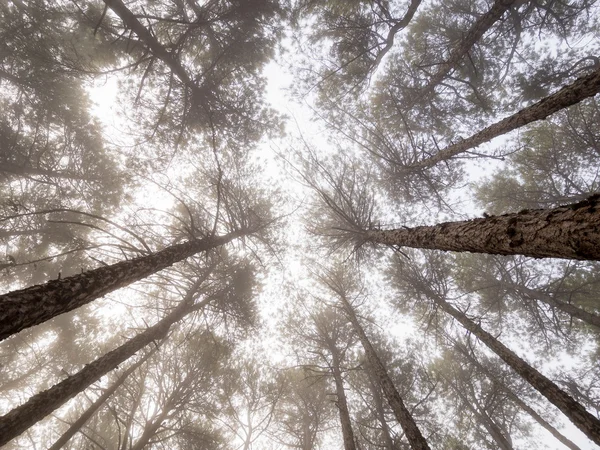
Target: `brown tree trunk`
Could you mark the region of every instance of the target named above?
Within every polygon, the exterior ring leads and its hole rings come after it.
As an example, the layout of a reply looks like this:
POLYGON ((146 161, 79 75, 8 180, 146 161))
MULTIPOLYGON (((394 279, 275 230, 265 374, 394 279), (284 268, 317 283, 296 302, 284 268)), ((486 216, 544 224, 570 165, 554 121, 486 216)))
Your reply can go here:
POLYGON ((443 148, 432 156, 421 160, 415 163, 405 166, 408 170, 424 170, 432 167, 438 163, 449 159, 457 155, 465 152, 493 139, 530 123, 541 120, 565 108, 576 104, 589 97, 593 97, 600 92, 600 68, 588 75, 581 77, 569 85, 565 86, 555 93, 520 111, 487 127, 473 135, 456 143, 443 148))
MULTIPOLYGON (((490 10, 479 18, 468 31, 457 47, 453 49, 446 61, 438 65, 437 71, 432 76, 425 87, 419 93, 419 97, 424 97, 431 93, 435 88, 450 72, 454 70, 471 49, 480 39, 504 14, 517 0, 496 0, 490 10)), ((410 102, 411 107, 415 102, 410 102)))
POLYGON ((236 231, 223 236, 209 237, 171 246, 152 254, 102 267, 77 275, 47 282, 47 283, 0 295, 0 341, 21 330, 44 322, 58 315, 80 307, 106 294, 140 280, 192 255, 215 248, 248 233, 244 231, 236 231))
POLYGON ((64 447, 67 443, 85 424, 125 381, 126 379, 154 353, 158 347, 153 347, 151 351, 147 352, 144 356, 126 370, 109 388, 105 390, 99 398, 91 404, 83 414, 74 422, 71 425, 48 450, 59 450, 64 447))
POLYGON ((344 450, 356 450, 356 446, 350 416, 349 410, 341 373, 339 358, 336 348, 329 348, 332 355, 332 372, 336 388, 337 405, 339 413, 344 445, 344 450))
POLYGON ((510 255, 519 254, 538 258, 547 257, 587 260, 600 260, 600 196, 596 195, 581 202, 552 209, 526 210, 516 213, 457 222, 447 222, 432 226, 422 226, 389 230, 373 230, 365 231, 356 239, 368 242, 397 246, 452 251, 510 255))
POLYGON ((150 343, 164 338, 173 324, 179 321, 188 314, 205 306, 211 299, 206 299, 195 305, 190 304, 191 296, 183 301, 174 311, 154 325, 117 348, 87 365, 77 373, 70 376, 47 390, 33 396, 24 404, 12 410, 0 418, 0 446, 5 444, 54 411, 107 373, 115 369, 118 365, 134 355, 138 351, 150 343))
POLYGON ((401 426, 413 450, 429 450, 430 448, 415 422, 410 412, 406 407, 400 395, 395 387, 384 366, 370 342, 358 320, 351 305, 343 295, 339 296, 349 320, 352 324, 360 340, 365 352, 370 367, 373 371, 373 375, 377 380, 382 389, 391 408, 398 422, 401 426))
POLYGON ((431 298, 445 311, 457 320, 467 330, 473 334, 500 357, 517 373, 527 381, 541 394, 545 397, 568 417, 571 422, 581 430, 592 441, 600 445, 600 420, 591 414, 580 404, 562 390, 553 382, 532 367, 489 333, 484 330, 477 324, 447 302, 439 296, 435 295, 431 298))

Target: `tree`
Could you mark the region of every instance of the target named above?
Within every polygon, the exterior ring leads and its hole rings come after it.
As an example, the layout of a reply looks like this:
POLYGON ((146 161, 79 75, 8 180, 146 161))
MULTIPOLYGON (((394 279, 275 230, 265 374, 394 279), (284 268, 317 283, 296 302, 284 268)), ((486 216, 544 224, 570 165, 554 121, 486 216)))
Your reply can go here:
POLYGON ((365 352, 369 365, 368 370, 372 370, 375 378, 378 384, 382 389, 389 404, 392 409, 397 420, 401 426, 410 444, 413 449, 428 449, 430 448, 389 376, 385 368, 368 338, 358 319, 355 311, 349 299, 349 295, 350 287, 347 275, 334 269, 320 279, 336 296, 341 305, 342 309, 347 317, 357 335, 365 352))
POLYGON ((467 314, 451 304, 442 295, 429 285, 427 279, 420 269, 413 265, 398 261, 393 276, 400 280, 406 280, 415 288, 421 292, 438 307, 461 324, 463 328, 474 335, 542 395, 558 408, 575 425, 587 435, 594 442, 600 442, 600 421, 570 396, 556 384, 522 359, 491 334, 483 329, 476 321, 470 318, 467 314))

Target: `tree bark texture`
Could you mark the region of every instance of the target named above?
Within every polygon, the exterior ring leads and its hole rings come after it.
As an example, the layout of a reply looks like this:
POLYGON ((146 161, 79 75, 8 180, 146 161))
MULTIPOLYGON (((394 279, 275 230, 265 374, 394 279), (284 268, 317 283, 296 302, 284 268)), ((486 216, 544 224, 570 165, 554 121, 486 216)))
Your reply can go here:
POLYGON ((184 301, 172 312, 156 324, 105 355, 86 365, 83 369, 50 388, 33 396, 24 404, 12 410, 0 418, 0 446, 5 444, 54 411, 107 373, 113 370, 121 363, 125 361, 145 346, 153 342, 164 338, 172 325, 180 320, 188 314, 205 306, 209 299, 206 299, 195 305, 190 305, 189 301, 184 301))
POLYGON ((102 267, 80 274, 62 279, 52 280, 44 284, 0 295, 0 341, 24 329, 44 322, 58 315, 80 307, 98 298, 168 267, 197 253, 210 250, 247 233, 240 231, 236 231, 226 235, 195 240, 171 246, 152 254, 102 267))
POLYGON ((406 166, 409 170, 424 170, 432 167, 438 163, 447 160, 493 139, 530 123, 541 120, 563 109, 578 103, 587 98, 595 96, 600 90, 600 68, 590 74, 579 78, 571 84, 563 87, 553 94, 489 126, 469 137, 444 148, 432 156, 406 166))
POLYGON ((368 242, 397 246, 451 251, 511 255, 519 254, 538 258, 549 257, 584 260, 600 260, 600 195, 595 195, 581 202, 552 209, 524 210, 518 213, 474 219, 466 221, 441 223, 433 226, 422 226, 389 230, 371 230, 363 232, 362 239, 368 242))
POLYGON ((463 327, 474 335, 493 351, 534 388, 566 415, 568 419, 594 442, 600 446, 600 420, 591 414, 580 404, 562 390, 553 382, 527 363, 489 333, 484 330, 471 319, 440 297, 435 297, 435 302, 445 311, 459 322, 463 327))
POLYGON ((430 448, 426 440, 419 429, 410 412, 406 407, 401 397, 388 374, 384 366, 370 342, 358 320, 351 305, 344 296, 340 296, 345 311, 349 320, 352 324, 360 340, 363 347, 369 363, 369 367, 373 372, 375 378, 381 387, 392 410, 398 422, 401 426, 413 450, 429 450, 430 448))
MULTIPOLYGON (((438 69, 430 79, 427 84, 419 93, 419 97, 423 97, 432 92, 435 88, 450 72, 454 70, 464 57, 468 54, 471 49, 480 39, 504 14, 517 0, 496 0, 491 9, 480 17, 476 21, 463 38, 457 47, 453 49, 446 61, 438 65, 438 69)), ((408 104, 414 105, 414 101, 408 104)))
POLYGON ((64 447, 67 443, 85 424, 116 391, 134 371, 146 361, 156 351, 157 347, 153 347, 153 349, 124 371, 112 385, 104 391, 100 397, 90 405, 80 417, 74 422, 71 425, 48 450, 59 450, 64 447))

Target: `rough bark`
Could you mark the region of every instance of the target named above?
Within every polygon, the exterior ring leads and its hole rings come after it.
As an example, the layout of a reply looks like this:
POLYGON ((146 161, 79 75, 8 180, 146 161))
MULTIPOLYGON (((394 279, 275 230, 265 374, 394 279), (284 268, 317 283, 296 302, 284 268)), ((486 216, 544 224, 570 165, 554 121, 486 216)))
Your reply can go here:
POLYGON ((508 396, 512 401, 528 414, 541 426, 549 432, 560 442, 568 448, 572 450, 582 450, 577 445, 563 435, 553 426, 542 417, 503 382, 485 367, 462 345, 456 345, 459 351, 491 380, 499 386, 508 396))
POLYGON ((192 255, 215 248, 245 234, 243 231, 236 231, 226 235, 194 240, 168 247, 156 253, 92 270, 78 275, 56 280, 52 280, 44 284, 0 295, 0 341, 24 329, 44 322, 60 314, 73 310, 109 293, 144 278, 192 255))
POLYGON ((356 446, 350 416, 347 400, 343 383, 343 379, 341 374, 339 358, 337 354, 337 349, 333 348, 329 348, 332 355, 332 366, 331 368, 336 388, 337 405, 339 413, 344 445, 344 450, 356 450, 356 446))
POLYGON ((24 404, 12 410, 0 418, 0 446, 5 444, 54 411, 82 391, 147 345, 164 338, 173 324, 183 319, 186 315, 203 307, 210 301, 210 297, 195 305, 191 304, 191 299, 189 295, 175 310, 156 324, 105 355, 86 365, 83 369, 50 388, 33 396, 24 404))
POLYGON ((135 370, 139 367, 156 351, 157 347, 153 347, 153 349, 128 368, 111 386, 104 391, 100 397, 89 406, 86 410, 55 442, 48 450, 59 450, 64 447, 67 443, 85 424, 116 391, 135 370))
POLYGON ((600 260, 600 196, 596 195, 576 204, 550 209, 526 210, 516 213, 457 222, 447 222, 432 226, 423 226, 390 230, 371 230, 363 232, 358 239, 366 242, 408 247, 452 251, 510 255, 519 254, 538 258, 549 257, 585 260, 600 260))
POLYGON ((432 167, 438 163, 449 159, 476 147, 497 137, 533 122, 541 120, 563 109, 578 103, 587 98, 595 96, 600 90, 600 68, 588 75, 581 77, 571 84, 563 87, 553 94, 524 109, 489 126, 469 137, 446 147, 429 157, 405 166, 407 169, 421 171, 432 167))
POLYGON ((446 61, 438 65, 437 71, 431 77, 427 84, 419 93, 419 97, 428 96, 435 88, 450 72, 454 70, 471 49, 481 38, 504 14, 517 0, 496 0, 490 10, 479 18, 468 31, 457 47, 453 49, 446 61))
POLYGON ((370 342, 358 320, 351 305, 344 296, 340 296, 345 311, 349 320, 352 324, 360 340, 369 364, 369 366, 382 389, 391 408, 398 422, 401 426, 413 450, 429 450, 430 448, 414 420, 410 412, 406 407, 401 397, 388 374, 384 366, 370 342))
POLYGON ((435 296, 434 300, 440 307, 459 322, 463 327, 474 335, 494 352, 534 388, 566 415, 568 419, 594 442, 600 445, 600 421, 554 383, 509 349, 503 344, 468 317, 439 296, 435 296))

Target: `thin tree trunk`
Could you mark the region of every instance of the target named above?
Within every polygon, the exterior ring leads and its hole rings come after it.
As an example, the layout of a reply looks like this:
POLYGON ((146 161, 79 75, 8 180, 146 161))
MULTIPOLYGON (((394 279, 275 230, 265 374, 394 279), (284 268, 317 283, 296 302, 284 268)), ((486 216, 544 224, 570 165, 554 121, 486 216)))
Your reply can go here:
POLYGON ((372 370, 366 370, 369 381, 369 386, 372 392, 375 411, 378 419, 381 425, 382 434, 384 439, 385 445, 388 450, 396 450, 393 439, 390 432, 389 426, 385 418, 385 413, 381 396, 380 386, 374 378, 372 370))
POLYGON ((539 392, 567 416, 572 423, 588 436, 590 440, 600 445, 600 421, 553 382, 527 363, 489 333, 484 330, 472 320, 439 296, 432 293, 432 299, 445 311, 461 323, 464 328, 473 334, 500 357, 517 373, 527 381, 539 392))
MULTIPOLYGON (((438 65, 437 71, 432 76, 425 87, 419 93, 419 97, 423 97, 432 92, 435 88, 450 72, 454 70, 471 49, 480 39, 504 14, 517 0, 496 0, 490 10, 479 18, 468 31, 457 47, 453 49, 446 61, 438 65)), ((414 101, 408 103, 413 107, 414 101)))
POLYGON ((87 181, 98 181, 99 179, 90 178, 70 171, 57 171, 49 170, 27 166, 22 166, 8 162, 2 161, 0 164, 0 172, 4 172, 19 176, 46 176, 52 178, 56 178, 76 180, 87 181))
POLYGON ((356 239, 360 241, 383 244, 394 246, 481 253, 508 255, 519 254, 538 258, 547 257, 587 260, 600 260, 600 195, 595 195, 581 202, 552 209, 524 210, 518 213, 456 222, 447 222, 432 226, 423 226, 390 230, 371 230, 362 232, 356 239))
POLYGON ((343 295, 339 296, 349 320, 352 324, 360 340, 363 347, 369 363, 369 367, 373 370, 375 378, 377 379, 398 422, 401 426, 413 450, 429 450, 430 448, 415 422, 410 412, 405 406, 401 397, 389 376, 384 366, 370 342, 358 320, 351 305, 343 295))
POLYGON ((333 348, 329 348, 333 358, 332 367, 332 372, 336 388, 337 403, 336 404, 338 408, 343 438, 344 448, 346 450, 356 450, 356 446, 350 416, 347 400, 343 383, 343 379, 341 374, 339 358, 337 354, 337 349, 333 348))
POLYGON ((179 321, 188 314, 205 306, 210 301, 210 297, 195 305, 191 305, 192 295, 188 295, 174 311, 154 325, 117 348, 87 365, 77 373, 70 376, 47 390, 33 396, 24 404, 12 410, 0 418, 0 446, 5 444, 54 411, 107 373, 115 369, 118 365, 134 355, 138 351, 150 343, 164 338, 173 324, 179 321))
POLYGON ((167 51, 144 25, 142 25, 136 17, 121 0, 104 0, 104 2, 123 22, 126 27, 132 30, 156 57, 163 61, 176 76, 189 88, 196 88, 187 72, 173 54, 167 51))
POLYGON ((442 149, 430 157, 421 160, 415 163, 406 165, 406 169, 413 170, 424 170, 432 167, 438 163, 465 152, 493 139, 530 123, 541 120, 563 109, 578 103, 587 98, 595 96, 600 90, 600 68, 588 75, 581 77, 569 85, 565 86, 553 94, 524 109, 489 126, 469 137, 442 149))
POLYGON ((454 341, 459 352, 467 358, 487 376, 491 380, 498 385, 508 395, 511 400, 527 413, 541 426, 549 432, 560 442, 568 448, 572 450, 582 450, 577 445, 563 435, 553 426, 542 417, 513 391, 484 366, 482 364, 471 352, 466 349, 463 345, 454 341))
POLYGON ((77 275, 47 282, 47 283, 0 295, 0 341, 24 329, 44 322, 60 314, 73 310, 109 293, 144 278, 191 256, 220 246, 248 233, 247 231, 235 231, 226 235, 194 240, 185 243, 173 245, 155 253, 145 256, 99 268, 77 275))
POLYGON ((150 351, 127 369, 109 388, 105 390, 99 398, 91 404, 83 414, 74 422, 71 425, 48 450, 60 450, 85 424, 98 410, 116 391, 134 371, 144 363, 155 352, 158 347, 153 347, 151 351, 150 351))
POLYGON ((171 411, 170 406, 165 406, 157 418, 144 428, 144 430, 140 438, 131 448, 131 450, 141 450, 148 444, 150 440, 156 433, 163 423, 167 416, 171 411))

